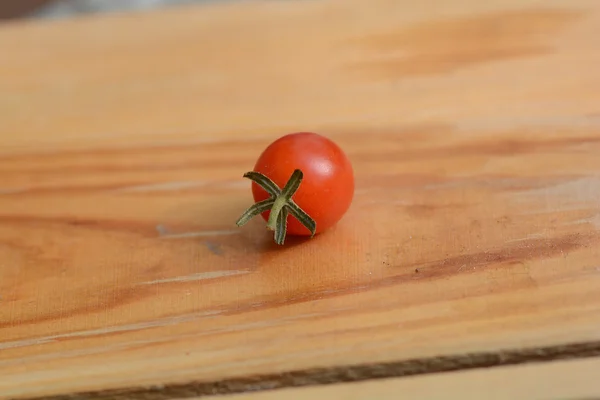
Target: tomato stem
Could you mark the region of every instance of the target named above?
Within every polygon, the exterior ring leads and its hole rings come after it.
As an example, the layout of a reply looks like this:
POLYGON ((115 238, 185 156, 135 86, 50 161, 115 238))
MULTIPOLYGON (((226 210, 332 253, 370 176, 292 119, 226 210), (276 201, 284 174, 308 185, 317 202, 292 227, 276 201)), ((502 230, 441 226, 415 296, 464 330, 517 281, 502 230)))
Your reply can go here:
POLYGON ((267 223, 267 228, 274 231, 274 239, 277 244, 281 245, 284 243, 287 229, 287 220, 289 213, 293 216, 311 232, 311 237, 315 236, 316 228, 316 222, 303 210, 293 201, 292 197, 298 189, 303 179, 303 172, 299 169, 295 169, 283 189, 280 189, 276 183, 262 173, 251 171, 246 173, 243 177, 250 179, 266 191, 271 196, 267 199, 256 203, 245 211, 235 224, 242 226, 255 216, 270 210, 269 217, 267 223))

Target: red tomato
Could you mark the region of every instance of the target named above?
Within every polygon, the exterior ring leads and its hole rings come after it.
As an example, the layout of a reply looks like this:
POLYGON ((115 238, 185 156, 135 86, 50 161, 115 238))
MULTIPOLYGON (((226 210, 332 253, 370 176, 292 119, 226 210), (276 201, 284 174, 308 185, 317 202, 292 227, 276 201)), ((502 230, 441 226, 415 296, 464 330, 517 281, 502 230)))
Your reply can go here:
MULTIPOLYGON (((253 170, 262 174, 269 178, 281 188, 285 186, 294 171, 299 168, 304 175, 298 189, 292 197, 293 201, 316 222, 316 234, 331 227, 341 219, 348 209, 352 201, 354 193, 354 180, 353 171, 350 161, 340 147, 329 139, 318 134, 307 132, 300 132, 286 135, 278 139, 268 146, 259 157, 253 170)), ((311 235, 310 230, 290 214, 287 219, 287 233, 293 235, 311 235)), ((252 189, 254 200, 258 202, 268 199, 270 195, 260 186, 256 182, 252 182, 252 189)), ((261 214, 266 221, 269 217, 270 209, 261 214)))

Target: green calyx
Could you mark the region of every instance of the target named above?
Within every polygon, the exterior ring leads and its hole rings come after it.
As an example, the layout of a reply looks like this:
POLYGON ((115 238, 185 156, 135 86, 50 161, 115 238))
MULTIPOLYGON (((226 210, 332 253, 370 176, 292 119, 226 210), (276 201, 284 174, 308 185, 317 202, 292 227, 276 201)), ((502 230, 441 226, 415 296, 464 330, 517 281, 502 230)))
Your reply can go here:
POLYGON ((266 191, 271 196, 267 199, 256 203, 246 210, 238 220, 236 224, 241 227, 254 217, 266 211, 270 211, 269 217, 267 223, 267 228, 274 231, 274 240, 278 245, 282 245, 285 240, 287 228, 287 220, 289 213, 293 216, 304 226, 311 232, 311 237, 315 236, 316 228, 316 222, 303 210, 293 201, 292 197, 298 189, 303 178, 303 172, 299 169, 295 169, 285 186, 281 189, 269 178, 262 173, 251 171, 243 175, 243 177, 250 179, 266 191))

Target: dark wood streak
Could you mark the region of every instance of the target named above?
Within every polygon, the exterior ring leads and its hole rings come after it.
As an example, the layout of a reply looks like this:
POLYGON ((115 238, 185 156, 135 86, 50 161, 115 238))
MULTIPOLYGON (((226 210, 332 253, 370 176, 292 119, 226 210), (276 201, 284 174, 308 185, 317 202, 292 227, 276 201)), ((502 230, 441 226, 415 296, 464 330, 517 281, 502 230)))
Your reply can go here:
POLYGON ((5 225, 12 224, 18 225, 21 227, 47 227, 50 225, 59 225, 66 228, 84 228, 102 231, 117 231, 149 237, 154 237, 158 236, 156 225, 137 221, 97 219, 85 218, 80 218, 69 216, 41 216, 19 215, 0 215, 0 222, 5 225))
MULTIPOLYGON (((85 315, 96 312, 102 312, 109 309, 141 301, 144 298, 151 297, 155 294, 153 288, 149 287, 144 288, 134 287, 126 287, 128 288, 119 289, 114 292, 106 294, 97 301, 89 301, 84 304, 70 309, 61 310, 51 313, 46 313, 42 315, 31 318, 25 318, 9 321, 0 322, 0 329, 9 328, 16 326, 20 326, 33 325, 41 323, 65 320, 66 315, 73 317, 81 315, 85 315)), ((29 339, 24 337, 23 339, 29 339)))
POLYGON ((366 153, 354 155, 356 159, 362 161, 380 161, 384 159, 393 159, 402 162, 418 160, 437 160, 447 158, 462 158, 466 156, 472 156, 507 157, 519 155, 548 152, 556 150, 564 150, 571 146, 586 144, 600 144, 600 128, 596 135, 590 136, 550 138, 537 140, 509 138, 498 140, 484 140, 476 142, 461 143, 448 146, 433 146, 417 149, 394 149, 390 150, 380 149, 375 153, 366 153))
MULTIPOLYGON (((563 175, 546 178, 542 177, 532 178, 503 175, 474 175, 460 178, 429 174, 405 174, 401 173, 376 175, 364 175, 358 170, 356 177, 356 185, 363 190, 380 188, 392 184, 387 190, 394 190, 407 188, 416 189, 425 187, 429 185, 437 185, 441 189, 444 185, 470 187, 476 186, 485 187, 493 187, 503 190, 540 188, 568 182, 568 181, 588 177, 588 175, 563 175)), ((209 183, 196 186, 192 185, 175 189, 163 190, 159 187, 155 188, 150 187, 154 185, 168 184, 170 182, 129 182, 111 183, 109 184, 91 184, 59 185, 43 187, 34 187, 1 194, 2 198, 16 198, 36 196, 64 194, 78 195, 97 194, 117 196, 146 196, 157 193, 162 197, 179 196, 183 193, 189 194, 196 193, 206 195, 216 195, 233 191, 239 192, 247 189, 237 186, 215 183, 209 183), (136 186, 149 186, 141 190, 136 190, 136 186)), ((231 180, 230 184, 239 182, 231 180)))
MULTIPOLYGON (((410 148, 401 143, 395 143, 386 149, 379 149, 375 152, 360 150, 347 152, 355 164, 378 163, 384 160, 394 160, 398 163, 469 157, 507 157, 555 151, 565 152, 571 146, 600 144, 600 129, 589 135, 585 136, 535 139, 520 139, 517 132, 509 132, 512 137, 449 145, 410 148)), ((159 161, 146 160, 137 164, 124 164, 122 159, 111 160, 112 156, 119 154, 119 150, 115 150, 115 154, 106 151, 106 157, 92 164, 52 166, 52 157, 48 165, 41 165, 32 169, 14 168, 3 169, 0 162, 0 174, 22 174, 43 177, 48 175, 68 173, 72 175, 95 173, 116 174, 144 171, 186 171, 196 169, 202 169, 208 165, 212 168, 225 168, 229 170, 239 169, 253 165, 254 156, 240 160, 237 156, 235 161, 221 158, 217 159, 202 160, 202 154, 215 152, 204 151, 176 163, 167 163, 159 161)), ((152 188, 139 192, 135 191, 135 186, 151 186, 169 182, 127 181, 101 184, 36 186, 3 194, 2 197, 17 197, 47 194, 88 193, 134 189, 123 193, 130 196, 152 192, 152 188)), ((174 195, 184 192, 188 193, 198 191, 216 193, 231 190, 226 186, 208 183, 198 188, 188 187, 166 191, 157 189, 163 196, 174 195)), ((386 176, 387 180, 397 178, 406 181, 411 180, 418 184, 423 184, 450 180, 446 178, 417 174, 410 176, 404 175, 386 176)), ((379 177, 370 175, 362 187, 372 187, 379 177)), ((385 141, 388 135, 374 133, 375 137, 385 141)), ((150 148, 147 153, 142 154, 150 159, 154 150, 150 148)), ((229 182, 235 182, 239 175, 230 175, 229 182)), ((243 154, 257 154, 262 150, 258 148, 254 152, 248 151, 243 154)), ((398 135, 395 140, 402 140, 403 135, 398 135)), ((357 178, 360 182, 361 177, 359 173, 357 178)), ((181 148, 181 152, 189 149, 181 148)))
MULTIPOLYGON (((451 257, 445 259, 415 264, 394 264, 392 268, 402 269, 402 273, 367 283, 333 286, 318 290, 306 291, 291 291, 259 299, 249 299, 244 303, 237 302, 233 305, 223 305, 220 312, 221 316, 236 315, 259 310, 270 309, 361 292, 369 291, 418 280, 442 279, 459 274, 472 273, 474 266, 477 270, 504 263, 514 263, 562 255, 581 247, 589 246, 600 241, 600 233, 593 232, 584 234, 571 234, 549 239, 532 239, 516 243, 497 249, 451 257), (458 271, 463 264, 469 266, 463 271, 458 271), (414 272, 416 267, 419 271, 418 275, 414 272)), ((102 303, 101 310, 119 306, 153 295, 155 289, 149 288, 129 287, 109 296, 102 303)), ((15 322, 21 325, 64 319, 65 313, 63 312, 15 322)), ((88 305, 68 311, 70 316, 89 313, 95 311, 93 306, 88 305)), ((0 329, 14 325, 15 321, 0 323, 0 329)), ((135 330, 124 332, 115 332, 102 335, 107 336, 122 335, 135 330)), ((70 337, 58 340, 63 341, 76 340, 70 337)), ((171 282, 164 285, 178 285, 181 283, 171 282)))
POLYGON ((598 242, 600 238, 598 232, 589 234, 571 234, 556 238, 548 239, 532 239, 494 250, 456 256, 445 259, 429 262, 406 265, 407 264, 393 264, 392 268, 401 268, 405 272, 365 284, 333 287, 329 287, 325 290, 306 292, 288 293, 284 296, 279 296, 267 299, 259 303, 249 303, 245 305, 238 305, 234 308, 222 311, 224 316, 246 312, 253 310, 266 309, 349 294, 374 290, 416 280, 441 279, 463 273, 471 273, 473 267, 480 269, 504 263, 515 263, 565 254, 578 248, 588 246, 598 242), (471 267, 471 271, 467 270, 458 272, 459 267, 466 264, 471 267), (418 275, 414 273, 416 267, 419 271, 418 275))
MULTIPOLYGON (((93 184, 89 183, 70 185, 59 185, 31 187, 23 189, 15 189, 14 192, 0 193, 3 198, 25 197, 49 195, 63 195, 97 194, 119 196, 146 196, 150 193, 158 193, 162 196, 178 196, 182 193, 192 193, 197 192, 206 195, 224 193, 240 189, 237 187, 231 187, 226 184, 221 183, 192 185, 188 186, 184 185, 180 188, 164 190, 159 187, 159 185, 172 183, 172 181, 139 181, 133 182, 123 182, 107 184, 93 184), (137 186, 149 186, 138 190, 137 186), (157 186, 155 189, 150 186, 157 186)), ((238 178, 239 174, 233 177, 238 178)))
POLYGON ((551 53, 551 48, 543 46, 535 46, 525 47, 526 46, 516 49, 502 49, 451 54, 416 54, 408 58, 402 57, 390 57, 384 62, 363 62, 353 67, 360 71, 366 71, 373 74, 380 73, 383 75, 388 74, 391 76, 413 76, 443 74, 456 70, 474 65, 520 58, 545 55, 551 53))
POLYGON ((148 159, 138 163, 122 164, 117 163, 111 164, 109 160, 102 159, 95 164, 68 164, 56 166, 47 165, 37 168, 16 168, 13 170, 0 168, 0 173, 14 173, 44 175, 50 175, 64 173, 73 173, 82 174, 99 173, 108 174, 112 173, 117 174, 129 172, 171 171, 171 172, 191 170, 202 168, 237 168, 242 169, 254 163, 257 154, 260 150, 253 152, 249 152, 241 156, 225 158, 224 157, 202 158, 198 156, 189 155, 188 158, 182 158, 176 161, 163 162, 152 160, 150 155, 147 155, 148 159))
POLYGON ((180 399, 216 395, 273 390, 285 388, 323 385, 347 382, 357 382, 388 378, 396 378, 437 373, 533 363, 540 363, 561 360, 582 359, 600 356, 600 341, 574 343, 554 346, 499 350, 499 351, 449 355, 392 362, 368 364, 350 365, 289 371, 273 374, 239 377, 216 381, 195 381, 184 383, 74 393, 50 396, 22 398, 21 400, 99 400, 103 399, 124 400, 155 400, 180 399))
POLYGON ((67 149, 45 150, 47 151, 33 150, 20 152, 0 153, 0 161, 21 160, 33 162, 45 161, 51 161, 57 158, 72 157, 74 158, 102 156, 119 156, 127 159, 133 156, 141 156, 145 155, 158 156, 167 153, 178 152, 196 154, 200 150, 208 150, 212 153, 224 150, 238 150, 267 143, 267 140, 248 135, 242 138, 217 140, 197 143, 187 143, 161 144, 161 146, 141 144, 129 147, 121 145, 117 147, 108 145, 100 146, 93 146, 93 148, 67 149))
MULTIPOLYGON (((74 174, 104 173, 106 174, 147 171, 185 171, 207 167, 233 169, 252 166, 257 155, 263 150, 262 146, 240 149, 217 146, 200 146, 191 144, 187 146, 174 146, 170 149, 163 149, 162 155, 169 151, 171 156, 178 154, 178 161, 161 161, 153 148, 138 148, 137 157, 144 157, 134 162, 130 160, 132 154, 126 156, 121 149, 108 150, 93 152, 83 150, 79 153, 71 152, 59 152, 41 156, 25 155, 0 158, 0 174, 32 174, 40 176, 69 173, 74 174), (33 168, 18 166, 29 161, 39 165, 33 168), (214 156, 225 152, 229 153, 234 152, 237 156, 231 157, 214 156), (10 166, 10 160, 20 162, 15 166, 10 166)), ((378 148, 373 152, 360 148, 346 150, 354 162, 393 160, 400 162, 424 159, 435 159, 449 157, 457 158, 467 156, 509 156, 563 149, 576 145, 600 143, 600 129, 592 129, 592 135, 554 138, 522 139, 523 132, 516 130, 506 132, 504 138, 438 146, 412 147, 405 146, 410 142, 418 144, 422 135, 417 133, 414 137, 400 129, 395 133, 368 132, 374 140, 393 140, 387 148, 378 148)), ((119 187, 110 185, 99 189, 109 189, 119 187)), ((446 133, 451 134, 453 129, 445 129, 446 133)), ((344 146, 343 140, 340 144, 344 146)))
POLYGON ((365 60, 346 67, 351 72, 360 72, 372 77, 391 78, 442 74, 487 63, 532 57, 552 53, 553 47, 548 39, 585 14, 568 10, 539 8, 526 10, 496 12, 452 18, 443 18, 392 31, 354 40, 350 44, 366 51, 365 60), (369 55, 376 55, 377 61, 371 61, 369 55))
MULTIPOLYGON (((116 232, 125 233, 147 238, 156 238, 161 236, 161 232, 158 231, 157 224, 135 220, 113 219, 85 218, 80 218, 72 216, 44 216, 22 215, 0 215, 0 223, 7 225, 16 225, 22 228, 26 227, 33 228, 47 228, 54 224, 64 228, 78 229, 79 228, 102 232, 116 232)), ((210 226, 197 224, 170 223, 167 235, 181 233, 199 231, 208 231, 228 229, 234 229, 234 225, 226 226, 210 226)), ((223 220, 232 220, 236 214, 232 214, 231 217, 227 215, 223 217, 223 220)))
MULTIPOLYGON (((270 136, 255 137, 248 135, 243 138, 218 140, 213 142, 194 143, 186 142, 175 144, 163 144, 159 146, 140 144, 129 147, 122 145, 118 147, 97 145, 78 149, 58 149, 46 151, 30 150, 18 152, 0 153, 0 163, 17 161, 26 163, 53 162, 57 160, 68 159, 83 159, 88 160, 95 157, 110 158, 119 158, 123 160, 128 160, 132 158, 149 156, 156 157, 167 154, 189 155, 198 158, 201 151, 211 155, 217 155, 225 153, 235 153, 237 157, 242 153, 251 153, 255 150, 260 151, 272 141, 281 135, 288 133, 287 129, 272 132, 270 136)), ((365 127, 359 130, 356 126, 346 127, 335 126, 327 128, 323 127, 317 131, 337 141, 346 141, 353 143, 362 138, 368 133, 372 137, 383 140, 421 142, 426 138, 433 139, 444 135, 453 127, 448 124, 420 124, 414 125, 406 125, 387 128, 383 132, 380 127, 374 132, 372 127, 365 127)))
POLYGON ((484 267, 492 264, 509 263, 517 263, 537 259, 548 258, 562 254, 568 254, 569 252, 581 247, 585 247, 596 243, 600 238, 597 233, 581 234, 575 233, 556 238, 546 239, 531 239, 507 245, 498 249, 492 249, 481 252, 455 256, 444 259, 426 263, 421 263, 408 266, 410 269, 418 268, 421 273, 413 278, 421 279, 425 277, 438 276, 442 273, 446 274, 456 272, 456 269, 464 265, 471 267, 484 267))

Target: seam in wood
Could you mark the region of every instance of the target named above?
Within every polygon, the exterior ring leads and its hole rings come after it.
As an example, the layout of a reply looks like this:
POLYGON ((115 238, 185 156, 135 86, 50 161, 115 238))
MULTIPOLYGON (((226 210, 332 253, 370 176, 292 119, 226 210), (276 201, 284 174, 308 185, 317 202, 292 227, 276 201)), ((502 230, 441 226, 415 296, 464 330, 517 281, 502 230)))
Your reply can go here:
POLYGON ((435 373, 513 365, 595 357, 600 355, 600 341, 553 346, 485 352, 414 359, 394 362, 328 367, 291 371, 274 374, 259 375, 204 382, 196 381, 184 383, 94 391, 51 396, 33 397, 19 400, 98 400, 102 399, 125 400, 156 400, 181 399, 214 395, 220 395, 271 390, 284 388, 321 385, 389 378, 395 378, 435 373))

